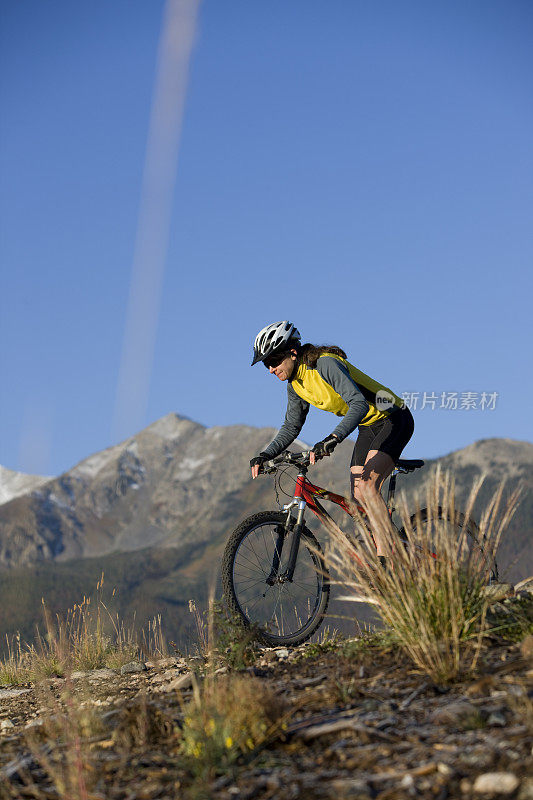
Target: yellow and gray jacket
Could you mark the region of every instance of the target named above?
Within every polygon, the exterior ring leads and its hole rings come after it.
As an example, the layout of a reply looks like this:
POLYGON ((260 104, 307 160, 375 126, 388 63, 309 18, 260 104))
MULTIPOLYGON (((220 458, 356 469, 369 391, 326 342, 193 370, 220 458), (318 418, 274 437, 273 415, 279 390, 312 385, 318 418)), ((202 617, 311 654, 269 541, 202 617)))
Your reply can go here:
POLYGON ((303 427, 310 405, 332 413, 343 418, 332 433, 341 441, 354 431, 357 426, 367 426, 386 418, 394 408, 404 406, 403 401, 389 389, 359 370, 345 359, 335 354, 327 353, 318 358, 315 369, 299 363, 294 374, 287 386, 288 398, 287 411, 283 425, 274 439, 262 453, 271 458, 285 450, 297 437, 303 427))

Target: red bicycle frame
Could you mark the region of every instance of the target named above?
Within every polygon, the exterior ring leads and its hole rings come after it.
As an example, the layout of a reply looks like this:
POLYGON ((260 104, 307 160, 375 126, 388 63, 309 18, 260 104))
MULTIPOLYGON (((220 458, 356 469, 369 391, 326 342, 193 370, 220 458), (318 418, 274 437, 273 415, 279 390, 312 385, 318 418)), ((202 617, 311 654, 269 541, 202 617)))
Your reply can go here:
MULTIPOLYGON (((303 520, 306 505, 323 523, 327 521, 335 525, 333 518, 319 502, 318 497, 324 500, 330 501, 339 506, 349 515, 353 517, 350 507, 352 503, 340 495, 311 483, 307 478, 307 465, 301 465, 298 473, 293 500, 282 509, 289 512, 294 506, 298 506, 298 512, 293 529, 294 535, 292 540, 287 572, 288 579, 292 580, 299 548, 300 532, 303 527, 303 520)), ((391 518, 394 511, 394 497, 397 473, 400 471, 397 466, 393 471, 390 478, 387 503, 388 513, 391 518)), ((362 515, 366 516, 364 509, 357 503, 356 508, 362 515)), ((283 534, 280 533, 279 547, 282 547, 283 534)))
MULTIPOLYGON (((291 503, 283 507, 290 513, 290 509, 296 505, 298 506, 298 513, 294 527, 288 564, 286 574, 287 580, 292 581, 299 548, 300 538, 300 533, 303 527, 303 518, 306 505, 322 522, 329 521, 334 525, 334 520, 318 500, 318 496, 322 499, 330 501, 338 505, 347 513, 352 516, 347 500, 342 496, 311 483, 306 477, 307 467, 301 467, 296 482, 294 497, 291 503)), ((273 580, 278 566, 279 556, 276 556, 276 562, 273 567, 269 580, 273 580)), ((284 534, 280 530, 280 537, 276 551, 281 552, 284 534)), ((360 512, 364 513, 363 509, 358 505, 360 512)))
MULTIPOLYGON (((296 482, 295 494, 294 495, 295 500, 304 500, 313 513, 320 518, 321 516, 330 517, 328 513, 317 500, 317 496, 324 500, 330 501, 338 505, 347 513, 352 516, 348 503, 345 497, 320 487, 310 482, 304 474, 299 473, 296 482)), ((364 513, 363 507, 357 505, 359 512, 364 513)))

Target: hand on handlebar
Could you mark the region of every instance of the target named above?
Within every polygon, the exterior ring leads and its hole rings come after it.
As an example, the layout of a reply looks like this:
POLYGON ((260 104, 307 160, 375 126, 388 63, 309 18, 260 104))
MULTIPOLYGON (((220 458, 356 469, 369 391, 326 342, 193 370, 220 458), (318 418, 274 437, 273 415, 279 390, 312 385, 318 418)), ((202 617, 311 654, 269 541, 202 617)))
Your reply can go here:
POLYGON ((315 444, 310 454, 310 465, 315 464, 318 459, 331 455, 331 454, 339 441, 335 435, 332 434, 315 444))
POLYGON ((282 464, 298 466, 300 465, 305 466, 315 463, 315 454, 311 451, 294 452, 284 451, 284 452, 271 458, 264 452, 259 453, 257 456, 250 460, 250 465, 252 472, 252 478, 254 479, 260 474, 274 473, 280 468, 282 464))
POLYGON ((265 454, 261 452, 258 456, 250 460, 250 465, 252 472, 252 479, 254 479, 262 472, 262 468, 264 463, 268 458, 265 454))

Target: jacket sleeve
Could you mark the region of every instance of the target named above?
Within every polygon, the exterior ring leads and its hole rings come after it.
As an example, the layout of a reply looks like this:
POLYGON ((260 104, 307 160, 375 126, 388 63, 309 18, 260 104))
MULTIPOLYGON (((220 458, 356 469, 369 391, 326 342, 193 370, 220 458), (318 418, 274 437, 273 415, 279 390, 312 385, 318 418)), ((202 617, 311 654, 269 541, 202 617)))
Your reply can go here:
POLYGON ((302 428, 309 410, 309 403, 305 401, 297 395, 290 382, 287 387, 287 393, 288 397, 287 408, 285 419, 275 439, 261 452, 269 458, 273 458, 282 452, 296 439, 302 428))
POLYGON ((369 406, 361 391, 350 375, 346 367, 336 359, 329 356, 323 356, 318 359, 316 368, 321 377, 339 394, 348 406, 348 410, 342 420, 332 433, 341 441, 351 434, 368 412, 369 406))

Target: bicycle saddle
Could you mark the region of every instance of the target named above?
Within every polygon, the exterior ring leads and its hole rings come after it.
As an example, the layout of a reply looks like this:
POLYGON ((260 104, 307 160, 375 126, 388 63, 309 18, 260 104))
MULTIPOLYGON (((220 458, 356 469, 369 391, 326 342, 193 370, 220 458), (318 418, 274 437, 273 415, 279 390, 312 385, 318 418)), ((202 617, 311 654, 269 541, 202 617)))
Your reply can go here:
POLYGON ((413 460, 399 459, 396 463, 396 468, 406 472, 411 472, 418 468, 422 467, 426 463, 422 460, 413 460))

